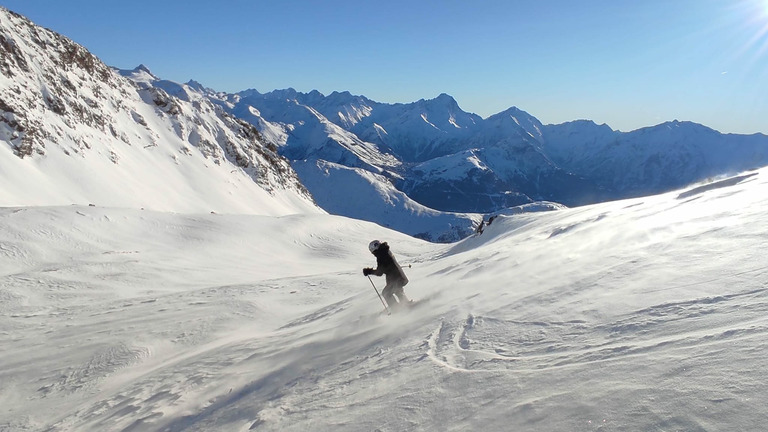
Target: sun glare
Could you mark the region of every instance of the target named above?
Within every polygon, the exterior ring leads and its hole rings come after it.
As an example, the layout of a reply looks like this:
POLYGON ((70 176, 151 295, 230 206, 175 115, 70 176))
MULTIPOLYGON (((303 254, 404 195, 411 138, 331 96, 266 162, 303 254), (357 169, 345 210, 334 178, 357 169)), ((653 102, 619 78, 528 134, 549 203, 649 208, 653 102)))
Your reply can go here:
POLYGON ((755 0, 756 4, 754 6, 754 10, 756 10, 759 17, 755 17, 758 19, 761 19, 763 22, 768 21, 768 0, 755 0))
POLYGON ((768 51, 768 0, 738 0, 731 4, 731 9, 733 13, 731 16, 734 31, 743 38, 743 45, 738 55, 750 55, 753 61, 757 61, 763 57, 768 51))
POLYGON ((761 51, 765 51, 766 47, 768 44, 768 0, 760 0, 760 10, 762 19, 759 28, 758 35, 756 35, 756 42, 762 43, 762 47, 761 51))

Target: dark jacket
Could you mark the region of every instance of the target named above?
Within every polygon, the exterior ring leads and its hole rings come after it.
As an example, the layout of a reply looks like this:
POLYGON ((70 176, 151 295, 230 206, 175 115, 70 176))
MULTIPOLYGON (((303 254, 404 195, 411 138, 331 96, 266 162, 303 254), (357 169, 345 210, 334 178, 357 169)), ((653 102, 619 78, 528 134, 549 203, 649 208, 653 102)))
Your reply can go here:
POLYGON ((409 281, 401 267, 395 259, 389 248, 388 244, 384 241, 374 253, 377 260, 377 267, 372 274, 379 276, 386 275, 386 284, 389 285, 393 283, 397 283, 401 286, 405 286, 409 281))

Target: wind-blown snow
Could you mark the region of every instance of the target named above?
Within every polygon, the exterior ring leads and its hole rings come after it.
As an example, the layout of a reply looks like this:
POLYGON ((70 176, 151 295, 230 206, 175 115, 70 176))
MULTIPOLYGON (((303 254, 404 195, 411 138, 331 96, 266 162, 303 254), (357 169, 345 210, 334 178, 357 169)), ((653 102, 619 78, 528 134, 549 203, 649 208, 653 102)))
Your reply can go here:
MULTIPOLYGON (((1 208, 0 212, 0 430, 102 431, 107 430, 293 431, 526 430, 760 430, 768 417, 768 394, 764 389, 768 328, 765 249, 768 172, 763 170, 662 195, 551 212, 497 217, 484 233, 449 245, 427 243, 367 222, 320 214, 285 216, 186 215, 86 206, 1 208), (410 279, 405 293, 421 301, 411 312, 380 316, 381 304, 360 269, 375 264, 366 244, 373 238, 388 241, 410 279)), ((372 278, 379 290, 383 280, 372 278)))

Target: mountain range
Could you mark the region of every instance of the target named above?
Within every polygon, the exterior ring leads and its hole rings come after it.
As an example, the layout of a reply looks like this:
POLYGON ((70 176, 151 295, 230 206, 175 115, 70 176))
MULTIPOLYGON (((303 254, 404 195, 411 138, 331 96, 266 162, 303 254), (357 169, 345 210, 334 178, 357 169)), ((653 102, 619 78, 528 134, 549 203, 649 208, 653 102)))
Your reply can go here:
POLYGON ((384 104, 345 92, 325 96, 318 92, 303 93, 288 89, 261 94, 254 90, 221 96, 230 112, 256 125, 262 125, 266 121, 280 124, 286 132, 279 145, 290 160, 320 159, 380 173, 417 202, 442 211, 493 213, 507 207, 545 200, 575 206, 663 192, 720 175, 750 169, 768 164, 768 137, 761 134, 748 136, 720 133, 697 123, 674 121, 629 132, 622 132, 584 120, 546 126, 533 116, 515 107, 484 119, 474 114, 463 111, 451 96, 443 93, 434 99, 405 104, 384 104))
POLYGON ((276 215, 306 212, 326 212, 374 222, 430 241, 451 242, 471 234, 484 217, 497 213, 549 210, 662 192, 711 178, 768 164, 768 137, 761 134, 746 136, 721 133, 696 123, 674 121, 625 133, 584 120, 549 126, 516 107, 486 118, 463 111, 449 94, 405 104, 380 103, 348 92, 304 93, 289 89, 261 93, 252 89, 236 93, 221 93, 193 81, 178 83, 155 77, 145 65, 128 71, 108 67, 83 47, 12 12, 0 8, 0 139, 6 143, 0 152, 4 184, 14 185, 0 192, 1 205, 43 205, 82 203, 183 212, 203 211, 276 215), (51 193, 51 184, 67 184, 67 194, 51 193))

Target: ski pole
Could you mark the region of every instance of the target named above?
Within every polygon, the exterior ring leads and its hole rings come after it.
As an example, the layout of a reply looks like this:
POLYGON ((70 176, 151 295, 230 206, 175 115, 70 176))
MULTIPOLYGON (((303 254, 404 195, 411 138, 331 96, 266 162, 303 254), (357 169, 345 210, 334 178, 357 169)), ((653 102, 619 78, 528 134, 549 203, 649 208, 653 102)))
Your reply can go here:
POLYGON ((374 290, 376 291, 377 295, 381 301, 387 313, 387 315, 391 315, 391 313, 387 305, 384 301, 383 299, 376 288, 375 285, 369 275, 368 278, 372 285, 374 290))

